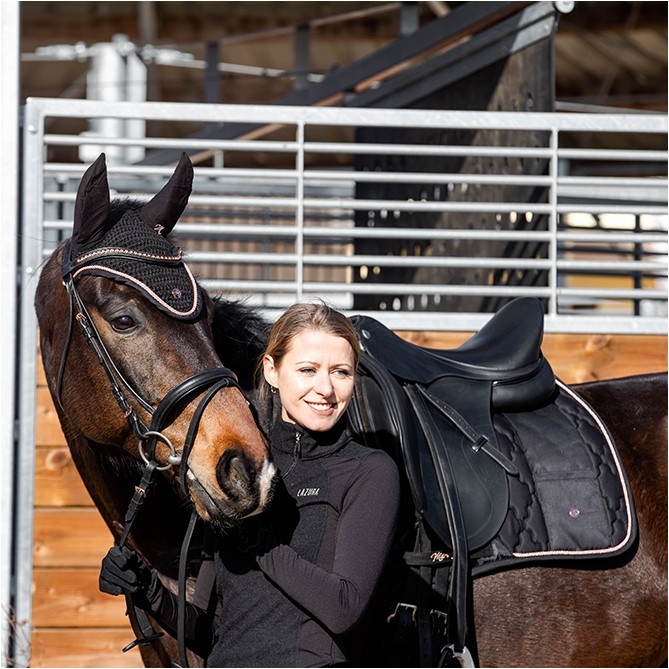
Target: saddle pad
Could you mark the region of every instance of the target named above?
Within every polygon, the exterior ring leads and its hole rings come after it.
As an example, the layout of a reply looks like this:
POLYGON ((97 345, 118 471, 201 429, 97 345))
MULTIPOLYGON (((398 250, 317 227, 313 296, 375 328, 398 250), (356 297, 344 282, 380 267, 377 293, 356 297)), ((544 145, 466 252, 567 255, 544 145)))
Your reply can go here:
POLYGON ((497 535, 487 547, 472 559, 473 573, 477 575, 492 570, 538 560, 585 559, 617 555, 629 547, 636 537, 636 518, 629 484, 615 445, 608 431, 591 407, 560 381, 555 399, 545 406, 526 413, 504 413, 495 415, 494 422, 499 448, 515 465, 520 474, 509 478, 509 507, 507 515, 497 535))

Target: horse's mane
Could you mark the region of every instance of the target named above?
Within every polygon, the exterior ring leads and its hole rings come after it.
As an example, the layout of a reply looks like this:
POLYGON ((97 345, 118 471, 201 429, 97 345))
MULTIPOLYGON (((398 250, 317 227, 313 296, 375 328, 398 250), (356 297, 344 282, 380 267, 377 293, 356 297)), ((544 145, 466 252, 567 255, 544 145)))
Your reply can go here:
POLYGON ((246 391, 252 390, 256 386, 255 377, 257 364, 264 350, 271 324, 266 320, 251 306, 239 300, 233 300, 218 296, 213 298, 214 304, 213 337, 217 352, 223 363, 237 374, 241 388, 246 391))

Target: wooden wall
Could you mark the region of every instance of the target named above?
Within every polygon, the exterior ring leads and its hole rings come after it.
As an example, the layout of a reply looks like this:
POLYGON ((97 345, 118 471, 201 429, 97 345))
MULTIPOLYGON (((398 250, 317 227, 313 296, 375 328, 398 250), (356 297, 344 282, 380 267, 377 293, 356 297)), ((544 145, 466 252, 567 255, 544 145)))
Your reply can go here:
POLYGON ((37 392, 36 427, 35 522, 34 533, 33 602, 31 667, 143 667, 137 648, 122 654, 121 649, 134 638, 125 615, 125 599, 99 593, 98 580, 101 559, 113 543, 112 536, 96 510, 74 466, 63 436, 40 365, 37 392))
MULTIPOLYGON (((34 591, 33 604, 32 667, 142 667, 137 649, 125 654, 120 651, 133 637, 126 619, 124 600, 99 593, 97 584, 100 561, 111 545, 111 535, 96 511, 75 470, 63 438, 49 394, 41 376, 38 386, 34 555, 34 591)), ((546 335, 543 348, 557 375, 568 383, 667 370, 667 336, 624 336, 546 335)), ((440 348, 455 348, 468 337, 467 333, 421 333, 399 333, 405 338, 425 346, 440 348)))

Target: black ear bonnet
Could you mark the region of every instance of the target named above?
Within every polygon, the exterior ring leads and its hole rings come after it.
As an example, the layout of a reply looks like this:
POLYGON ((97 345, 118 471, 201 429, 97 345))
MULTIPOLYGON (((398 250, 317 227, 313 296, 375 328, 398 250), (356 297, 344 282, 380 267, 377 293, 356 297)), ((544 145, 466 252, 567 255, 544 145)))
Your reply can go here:
POLYGON ((170 242, 164 235, 170 232, 186 206, 192 183, 192 165, 185 153, 167 185, 146 205, 126 209, 117 221, 110 223, 109 196, 103 154, 87 171, 82 180, 77 197, 73 234, 64 252, 62 272, 64 277, 71 276, 72 280, 87 274, 101 276, 126 284, 136 289, 153 304, 172 317, 184 320, 194 320, 200 315, 203 301, 197 284, 188 266, 183 262, 181 249, 170 242))

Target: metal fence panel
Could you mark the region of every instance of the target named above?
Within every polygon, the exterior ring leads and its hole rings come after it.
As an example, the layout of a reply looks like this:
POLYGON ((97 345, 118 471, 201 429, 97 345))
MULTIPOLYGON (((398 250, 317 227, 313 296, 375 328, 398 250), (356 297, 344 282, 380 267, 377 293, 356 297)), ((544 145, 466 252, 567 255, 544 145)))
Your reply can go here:
MULTIPOLYGON (((547 332, 667 333, 667 119, 665 115, 508 113, 149 103, 102 103, 93 101, 30 99, 25 106, 20 328, 20 464, 24 479, 18 507, 18 616, 29 623, 31 590, 32 484, 34 437, 36 323, 33 306, 38 270, 60 239, 69 236, 76 188, 85 167, 78 158, 113 148, 110 157, 141 146, 145 151, 187 150, 196 162, 194 191, 177 233, 198 276, 208 290, 246 298, 272 318, 289 303, 317 294, 345 310, 370 313, 393 329, 476 330, 489 318, 494 305, 517 295, 535 295, 545 303, 547 332), (259 124, 253 135, 223 140, 166 136, 165 128, 180 124, 192 132, 211 125, 259 124), (91 121, 108 118, 144 120, 148 135, 144 138, 100 137, 87 131, 91 121), (361 156, 369 163, 370 157, 411 157, 414 171, 358 169, 361 156), (397 142, 355 141, 360 129, 398 129, 397 142), (516 174, 499 167, 507 161, 540 161, 540 173, 516 174), (540 195, 533 198, 500 200, 489 196, 501 187, 540 195), (430 129, 449 141, 431 143, 410 141, 414 130, 430 129), (463 297, 489 310, 452 310, 443 306, 463 297), (475 172, 466 168, 473 155, 489 160, 490 170, 475 172), (508 139, 505 145, 485 143, 486 132, 493 130, 508 139), (546 139, 540 147, 527 141, 526 132, 546 139), (357 304, 375 303, 372 311, 356 309, 357 304), (459 170, 442 169, 456 159, 459 170)), ((174 167, 108 161, 110 185, 116 194, 145 198, 155 195, 174 167)))
MULTIPOLYGON (((205 287, 247 299, 265 308, 270 317, 290 302, 319 294, 347 311, 369 312, 396 329, 470 330, 478 328, 504 299, 531 294, 545 300, 547 332, 666 332, 667 150, 655 148, 668 129, 664 115, 588 115, 206 105, 104 104, 88 101, 33 100, 35 124, 66 119, 87 123, 103 117, 140 118, 148 122, 183 121, 202 128, 217 124, 259 124, 255 135, 222 140, 187 137, 103 138, 85 131, 44 133, 44 156, 86 148, 86 152, 142 146, 147 152, 178 148, 191 152, 196 162, 195 189, 178 232, 205 287), (419 169, 408 172, 356 170, 356 160, 373 156, 410 156, 419 169), (462 134, 464 141, 438 144, 412 143, 411 132, 425 129, 462 134), (399 139, 391 143, 355 142, 356 131, 370 129, 396 129, 399 139), (544 167, 541 174, 514 174, 497 168, 509 160, 539 161, 544 167), (540 194, 536 201, 489 199, 502 187, 540 194), (466 171, 468 158, 486 156, 492 169, 484 174, 466 171), (506 145, 485 145, 486 131, 505 131, 506 145), (453 296, 478 295, 481 299, 457 309, 449 308, 453 296), (527 132, 547 138, 544 146, 530 145, 527 132), (460 160, 458 172, 439 169, 460 160), (364 197, 371 190, 387 196, 364 197)), ((71 225, 67 215, 83 165, 46 160, 40 175, 53 177, 60 187, 44 189, 43 203, 60 206, 60 216, 42 221, 57 241, 71 225)), ((171 166, 120 164, 110 165, 110 184, 121 194, 147 196, 171 173, 171 166)), ((54 245, 45 243, 41 254, 49 254, 54 245)))

